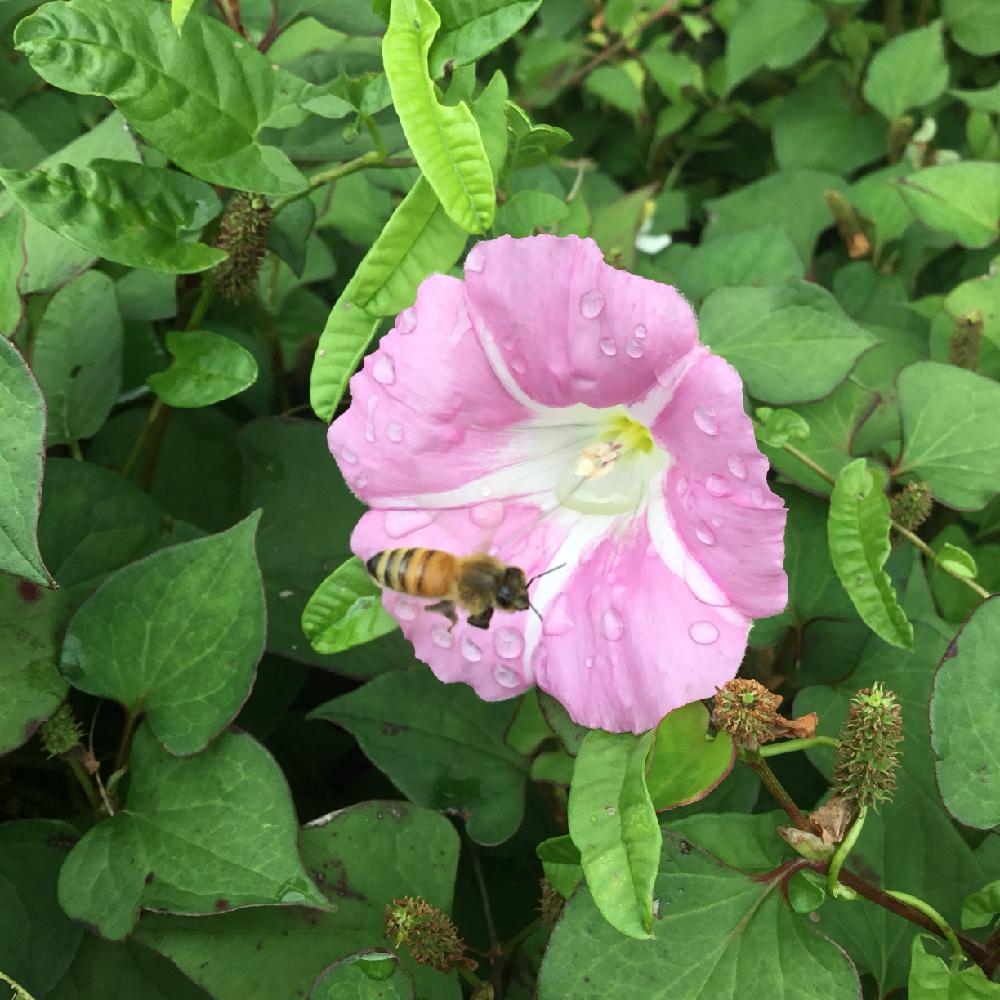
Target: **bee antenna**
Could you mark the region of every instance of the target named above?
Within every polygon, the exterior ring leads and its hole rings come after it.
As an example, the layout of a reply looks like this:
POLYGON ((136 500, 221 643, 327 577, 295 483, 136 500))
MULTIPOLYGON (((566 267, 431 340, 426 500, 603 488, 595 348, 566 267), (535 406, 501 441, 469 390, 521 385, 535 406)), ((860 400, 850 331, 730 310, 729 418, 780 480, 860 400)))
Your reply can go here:
POLYGON ((542 617, 540 613, 536 607, 529 602, 529 607, 536 615, 540 621, 543 621, 542 617))
POLYGON ((526 587, 530 587, 532 583, 541 578, 566 566, 568 563, 563 563, 548 569, 534 576, 527 581, 526 587))

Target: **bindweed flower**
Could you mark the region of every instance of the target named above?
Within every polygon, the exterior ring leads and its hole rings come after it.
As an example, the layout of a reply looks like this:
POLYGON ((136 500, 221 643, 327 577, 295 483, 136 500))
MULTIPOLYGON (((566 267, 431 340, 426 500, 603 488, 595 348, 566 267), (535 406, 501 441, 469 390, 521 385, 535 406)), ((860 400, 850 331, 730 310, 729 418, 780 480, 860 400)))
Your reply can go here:
POLYGON ((329 445, 349 485, 369 507, 352 535, 352 549, 364 560, 385 549, 427 547, 465 556, 484 550, 530 577, 549 571, 529 588, 535 614, 496 612, 486 630, 470 626, 461 611, 457 627, 416 597, 384 591, 383 600, 424 662, 445 682, 464 681, 486 700, 509 698, 536 684, 560 701, 577 723, 612 731, 645 731, 678 706, 706 697, 737 673, 752 618, 778 613, 786 604, 787 583, 782 564, 785 509, 766 484, 767 462, 756 447, 739 377, 727 363, 700 345, 692 309, 673 288, 610 267, 591 240, 539 236, 481 242, 467 255, 464 281, 440 274, 428 278, 351 382, 352 405, 329 429, 329 445))

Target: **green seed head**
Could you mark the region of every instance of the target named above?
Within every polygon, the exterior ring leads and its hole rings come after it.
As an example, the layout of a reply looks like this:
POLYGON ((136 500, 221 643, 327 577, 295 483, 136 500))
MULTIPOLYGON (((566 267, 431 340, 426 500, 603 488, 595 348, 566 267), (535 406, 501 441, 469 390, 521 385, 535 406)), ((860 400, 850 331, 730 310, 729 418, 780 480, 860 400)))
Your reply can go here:
POLYGON ((894 694, 875 684, 872 688, 859 691, 852 699, 849 712, 840 734, 834 773, 835 790, 844 797, 855 801, 859 808, 870 806, 877 808, 883 803, 890 801, 895 788, 895 773, 899 764, 898 745, 902 739, 901 710, 894 694))
POLYGON ((81 739, 81 730, 76 720, 72 709, 69 703, 63 703, 52 716, 41 726, 40 735, 46 751, 51 758, 67 753, 79 744, 81 739))
POLYGON ((265 199, 260 196, 241 192, 232 196, 227 205, 222 218, 216 245, 229 253, 229 257, 213 269, 212 276, 220 295, 232 302, 242 302, 255 295, 257 277, 266 249, 268 232, 271 220, 271 210, 265 199))
POLYGON ((933 504, 933 498, 929 487, 926 482, 908 482, 903 489, 890 498, 890 510, 892 519, 909 530, 914 530, 926 521, 931 512, 933 504))
POLYGON ((462 964, 475 969, 476 963, 465 954, 466 947, 450 917, 421 898, 407 896, 394 900, 386 909, 386 936, 394 939, 396 948, 404 943, 409 949, 411 956, 417 963, 430 966, 445 973, 462 964))

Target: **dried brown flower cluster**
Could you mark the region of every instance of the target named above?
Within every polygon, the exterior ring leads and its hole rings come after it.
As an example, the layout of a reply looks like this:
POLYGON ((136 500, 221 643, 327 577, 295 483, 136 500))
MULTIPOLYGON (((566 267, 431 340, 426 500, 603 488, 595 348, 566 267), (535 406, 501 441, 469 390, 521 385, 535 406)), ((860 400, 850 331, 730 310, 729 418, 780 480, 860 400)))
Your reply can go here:
POLYGON ((737 678, 718 689, 714 698, 711 720, 716 729, 729 733, 737 747, 754 751, 760 746, 782 737, 804 738, 814 735, 817 722, 815 712, 796 719, 787 719, 778 713, 782 698, 754 680, 737 678))
POLYGON ((462 964, 474 970, 477 963, 466 955, 466 947, 450 917, 421 898, 406 896, 395 900, 386 908, 386 935, 394 939, 397 949, 402 943, 407 946, 414 961, 447 972, 462 964))
POLYGON ((230 199, 224 211, 215 245, 229 253, 229 257, 213 268, 212 277, 219 294, 228 300, 237 303, 252 298, 256 290, 257 277, 266 249, 268 233, 272 215, 270 207, 262 196, 239 192, 230 199))

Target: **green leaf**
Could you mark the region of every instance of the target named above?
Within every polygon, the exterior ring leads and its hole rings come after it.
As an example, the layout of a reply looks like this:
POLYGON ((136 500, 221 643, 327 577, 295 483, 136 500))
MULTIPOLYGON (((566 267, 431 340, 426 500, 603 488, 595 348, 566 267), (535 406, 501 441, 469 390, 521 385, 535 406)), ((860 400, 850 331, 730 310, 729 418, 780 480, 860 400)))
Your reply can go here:
POLYGON ((935 21, 930 25, 898 35, 876 53, 869 66, 863 89, 865 100, 892 122, 909 109, 925 107, 942 94, 948 83, 948 68, 945 58, 941 21, 935 21))
POLYGON ((467 232, 482 233, 492 224, 495 210, 494 180, 479 129, 471 110, 464 102, 452 107, 439 104, 427 66, 427 54, 442 22, 429 0, 393 0, 389 28, 383 40, 382 54, 394 104, 409 145, 421 169, 450 218, 467 232))
POLYGON ((704 704, 697 701, 670 712, 653 731, 653 742, 646 766, 646 784, 654 807, 657 812, 698 801, 718 786, 731 771, 734 760, 734 751, 730 735, 721 732, 713 736, 708 733, 708 711, 704 704))
POLYGON ((688 819, 666 831, 653 893, 658 900, 659 918, 653 925, 654 942, 626 940, 603 920, 589 892, 578 889, 554 930, 543 960, 538 983, 538 1000, 599 1000, 640 997, 644 1000, 740 1000, 775 997, 855 1000, 861 994, 856 973, 848 955, 812 927, 810 919, 793 912, 783 900, 781 878, 766 875, 784 860, 781 843, 772 831, 780 821, 775 815, 747 816, 730 815, 688 819))
POLYGON ((946 233, 965 246, 972 248, 988 247, 1000 237, 1000 164, 969 161, 932 166, 900 178, 896 182, 907 204, 926 225, 946 233))
POLYGON ((70 917, 93 924, 106 939, 123 940, 133 929, 141 909, 207 915, 244 906, 304 904, 327 909, 329 905, 307 874, 297 853, 297 823, 281 770, 264 748, 245 733, 226 732, 206 751, 189 758, 176 758, 159 744, 147 724, 135 732, 130 759, 131 777, 127 799, 121 811, 90 830, 67 857, 59 876, 59 902, 70 917), (247 836, 247 810, 253 810, 253 836, 247 836))
POLYGON ((57 668, 59 646, 72 608, 65 592, 44 590, 32 583, 0 574, 0 648, 6 650, 0 664, 0 754, 16 749, 30 738, 41 723, 48 719, 63 700, 67 687, 57 668))
POLYGON ((956 44, 968 52, 981 56, 989 56, 1000 52, 1000 10, 992 0, 943 0, 942 13, 944 21, 956 44))
POLYGON ((722 287, 767 285, 781 282, 785 279, 804 277, 804 267, 799 254, 784 230, 773 224, 708 241, 695 248, 681 263, 672 279, 686 297, 698 303, 714 290, 722 287))
POLYGON ((79 690, 120 701, 131 715, 144 713, 151 730, 172 753, 185 754, 200 752, 235 716, 250 690, 263 646, 264 610, 262 590, 253 542, 259 516, 252 515, 226 532, 169 548, 122 569, 104 583, 74 616, 64 641, 60 666, 65 678, 79 690))
POLYGON ((410 800, 426 807, 460 812, 467 817, 468 834, 479 843, 496 844, 508 839, 520 827, 523 811, 524 785, 528 770, 527 761, 508 746, 503 738, 516 710, 516 702, 484 702, 466 685, 441 683, 423 666, 379 676, 357 690, 329 701, 308 716, 337 723, 354 735, 368 756, 410 800))
POLYGON ((325 654, 332 654, 373 640, 398 628, 397 621, 382 608, 380 588, 372 580, 360 559, 352 556, 322 582, 309 599, 302 616, 302 630, 316 651, 325 654))
POLYGON ((192 12, 187 16, 182 36, 174 29, 167 5, 143 0, 117 0, 113 5, 99 0, 76 0, 72 3, 46 2, 17 26, 14 37, 16 47, 47 82, 75 93, 99 94, 112 100, 136 129, 181 168, 210 183, 267 194, 289 193, 305 188, 305 180, 281 150, 257 142, 258 129, 280 109, 292 103, 305 90, 304 84, 282 71, 273 71, 268 59, 217 20, 192 12))
POLYGON ((878 342, 871 333, 849 320, 831 294, 816 284, 791 278, 781 284, 758 288, 724 288, 712 293, 703 304, 700 317, 701 339, 738 369, 753 397, 777 404, 823 398, 847 377, 860 356, 878 342))
POLYGON ((0 828, 0 970, 17 981, 34 995, 45 995, 69 967, 83 934, 82 928, 71 921, 59 907, 56 897, 56 886, 59 869, 78 834, 73 827, 60 821, 35 819, 4 823, 0 828))
POLYGON ((256 381, 258 372, 257 365, 252 355, 229 337, 203 330, 169 331, 166 338, 166 345, 174 359, 169 368, 148 378, 149 386, 163 402, 172 407, 195 408, 210 405, 238 394, 256 381))
POLYGON ((1000 81, 992 87, 976 90, 951 89, 951 93, 960 99, 972 109, 991 114, 1000 113, 1000 81))
POLYGON ((310 1000, 414 1000, 414 982, 407 972, 398 968, 398 959, 393 955, 382 952, 369 952, 348 958, 336 963, 320 976, 309 995, 310 1000))
POLYGON ((195 0, 170 0, 171 4, 171 20, 179 35, 181 34, 184 22, 195 4, 195 0))
POLYGON ((542 0, 475 0, 471 4, 465 0, 438 0, 435 7, 441 18, 441 28, 430 49, 429 60, 431 76, 438 78, 449 65, 454 68, 470 64, 495 49, 522 28, 540 6, 542 0))
POLYGON ((505 109, 507 120, 509 139, 509 151, 507 169, 513 171, 545 164, 565 146, 572 141, 572 136, 566 130, 547 124, 532 124, 527 114, 517 105, 512 102, 506 102, 505 109))
POLYGON ((535 229, 552 226, 568 216, 569 208, 563 199, 545 192, 532 190, 523 190, 516 193, 498 209, 493 229, 498 235, 507 234, 518 238, 532 235, 535 229))
POLYGON ((580 850, 573 842, 569 834, 546 839, 536 847, 536 855, 542 863, 545 876, 559 894, 568 899, 584 876, 582 867, 580 850))
MULTIPOLYGON (((288 998, 304 995, 332 962, 385 945, 385 910, 393 900, 410 894, 449 912, 459 852, 459 838, 450 820, 402 801, 377 801, 358 804, 321 818, 300 831, 300 845, 304 864, 335 908, 334 912, 311 912, 293 907, 257 907, 205 918, 144 915, 135 937, 157 949, 208 991, 215 1000, 247 1000, 251 997, 288 998)), ((462 993, 455 974, 445 975, 413 962, 404 948, 400 956, 404 970, 414 978, 418 996, 436 1000, 460 1000, 462 993)))
POLYGON ((927 361, 908 366, 898 377, 898 393, 904 438, 904 448, 900 469, 927 481, 938 502, 958 509, 981 509, 1000 488, 1000 427, 995 418, 1000 409, 1000 385, 972 372, 952 366, 927 361))
POLYGON ((908 1000, 987 1000, 1000 998, 1000 984, 990 982, 980 967, 973 965, 961 970, 951 967, 941 958, 926 951, 926 942, 933 942, 933 947, 939 947, 936 940, 929 935, 918 934, 913 938, 910 976, 908 982, 908 1000))
POLYGON ((287 264, 297 278, 302 278, 305 266, 308 241, 314 230, 316 221, 316 208, 309 198, 302 198, 289 203, 275 215, 268 229, 268 247, 287 264))
POLYGON ((21 321, 23 314, 23 304, 18 285, 27 263, 23 241, 24 218, 21 212, 15 210, 9 212, 0 219, 0 337, 12 336, 21 321))
POLYGON ((641 91, 635 80, 623 67, 604 64, 598 67, 588 74, 584 83, 584 89, 606 104, 635 119, 640 115, 643 109, 643 100, 641 91))
POLYGON ((809 439, 811 431, 809 423, 797 412, 784 408, 775 409, 768 407, 759 407, 754 412, 759 423, 755 427, 755 433, 759 441, 773 447, 779 448, 790 442, 798 444, 809 439))
POLYGON ((938 564, 954 573, 970 578, 974 578, 978 572, 975 560, 969 552, 953 544, 946 542, 938 553, 937 560, 938 564))
POLYGON ((931 742, 936 754, 935 773, 942 800, 950 813, 964 825, 979 828, 991 828, 1000 824, 1000 754, 995 736, 996 720, 1000 711, 1000 665, 995 654, 1000 637, 1000 598, 994 597, 984 602, 959 632, 946 652, 936 674, 930 705, 931 742))
POLYGON ((726 90, 730 91, 760 68, 781 69, 791 66, 807 55, 819 42, 827 31, 828 24, 821 7, 807 0, 750 0, 739 7, 728 36, 725 61, 726 75, 726 90))
POLYGON ((896 598, 890 578, 883 568, 890 552, 890 519, 888 499, 884 491, 888 477, 880 467, 867 468, 866 459, 856 459, 841 470, 832 492, 828 526, 829 546, 834 567, 841 582, 865 623, 888 643, 907 649, 913 649, 913 629, 896 598))
POLYGON ((114 160, 95 159, 85 168, 62 162, 49 170, 0 171, 0 179, 25 211, 52 230, 98 256, 133 267, 172 273, 186 273, 206 270, 227 257, 226 252, 200 243, 183 241, 184 234, 197 231, 221 211, 219 199, 208 185, 177 171, 114 160))
POLYGON ((39 552, 36 534, 41 488, 45 426, 45 408, 39 387, 17 349, 5 337, 0 337, 0 424, 3 446, 0 450, 0 571, 16 574, 36 583, 47 585, 51 580, 39 552))
POLYGON ((961 925, 962 929, 974 929, 990 926, 1000 911, 1000 880, 995 880, 966 898, 962 908, 961 925))
POLYGON ((653 734, 609 733, 594 729, 587 734, 576 758, 567 811, 570 835, 579 852, 588 888, 598 909, 610 925, 627 937, 641 940, 652 937, 653 913, 653 886, 660 855, 661 835, 645 778, 645 760, 652 744, 653 734))
POLYGON ((116 401, 121 378, 123 331, 112 281, 102 273, 89 271, 67 284, 53 296, 35 333, 32 354, 33 371, 44 393, 48 414, 47 441, 50 446, 93 436, 103 424, 116 401))

